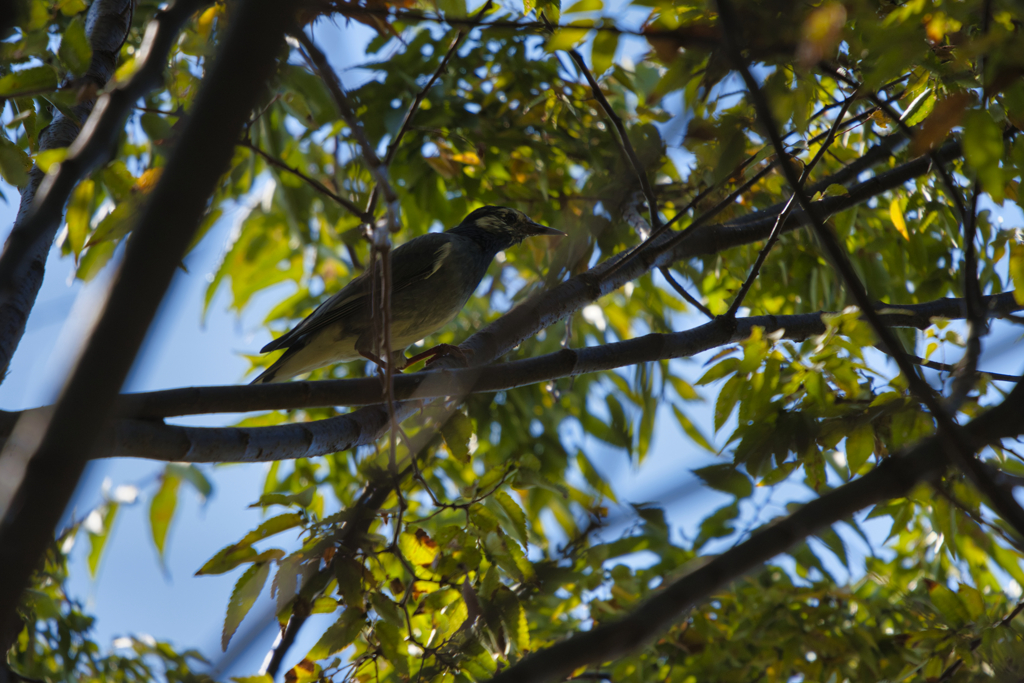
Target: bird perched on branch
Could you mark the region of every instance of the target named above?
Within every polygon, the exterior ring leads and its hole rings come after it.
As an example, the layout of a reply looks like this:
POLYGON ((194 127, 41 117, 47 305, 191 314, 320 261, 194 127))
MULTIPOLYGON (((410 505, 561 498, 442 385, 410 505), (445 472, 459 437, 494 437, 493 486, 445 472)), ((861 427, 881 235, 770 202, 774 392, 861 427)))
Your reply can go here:
MULTIPOLYGON (((527 237, 544 235, 563 236, 562 232, 535 223, 520 211, 504 207, 486 206, 472 212, 457 226, 443 233, 431 233, 413 239, 395 249, 391 256, 391 347, 395 358, 404 363, 404 348, 445 326, 460 312, 482 279, 497 253, 520 243, 527 237)), ((374 315, 381 315, 371 304, 372 294, 369 273, 363 273, 318 307, 292 330, 263 347, 261 354, 285 348, 285 353, 252 383, 279 382, 330 364, 364 358, 380 363, 376 353, 374 315)), ((432 354, 428 352, 415 357, 420 359, 432 354)))

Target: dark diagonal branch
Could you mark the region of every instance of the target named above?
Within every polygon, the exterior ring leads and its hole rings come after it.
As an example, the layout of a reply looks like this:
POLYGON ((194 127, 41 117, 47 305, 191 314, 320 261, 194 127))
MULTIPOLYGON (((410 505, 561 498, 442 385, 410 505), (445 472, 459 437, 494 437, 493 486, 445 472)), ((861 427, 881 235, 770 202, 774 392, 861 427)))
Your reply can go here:
MULTIPOLYGON (((907 452, 889 458, 870 472, 808 503, 790 516, 764 527, 748 540, 717 556, 701 567, 654 594, 623 618, 574 635, 563 642, 530 654, 492 678, 490 683, 555 683, 563 680, 578 668, 617 660, 645 647, 683 618, 687 611, 799 542, 873 504, 904 496, 918 483, 937 479, 949 465, 944 436, 937 435, 925 440, 907 452)), ((965 426, 965 439, 973 453, 983 446, 996 443, 1001 439, 1016 436, 1024 431, 1024 383, 1019 383, 1004 402, 965 426)))
POLYGON ((682 284, 675 280, 670 270, 666 267, 659 268, 659 270, 672 289, 678 293, 685 300, 710 319, 715 319, 714 315, 710 310, 694 297, 684 288, 682 284))
POLYGON ((305 50, 314 69, 320 76, 357 143, 372 176, 383 194, 387 206, 388 230, 393 233, 400 229, 398 218, 398 198, 388 178, 387 166, 377 155, 358 118, 338 77, 324 55, 303 30, 297 30, 292 33, 305 50))
POLYGON ((662 224, 659 214, 657 197, 649 181, 646 170, 636 153, 621 119, 616 113, 601 89, 599 84, 587 66, 583 58, 577 50, 573 49, 567 52, 582 73, 590 86, 594 96, 615 128, 621 150, 635 173, 647 202, 651 219, 651 226, 654 231, 658 231, 662 224))
POLYGON ((22 431, 15 445, 10 439, 0 457, 24 464, 24 475, 13 499, 0 501, 5 512, 0 527, 0 624, 8 624, 31 574, 48 544, 89 457, 93 456, 117 396, 165 292, 208 207, 208 201, 229 164, 242 129, 274 65, 293 11, 292 5, 274 0, 245 0, 234 5, 229 28, 160 180, 143 207, 122 263, 107 294, 98 319, 49 419, 22 431))
POLYGON ((951 410, 956 410, 966 398, 975 385, 977 368, 982 349, 981 339, 989 330, 983 307, 981 289, 977 271, 978 257, 976 244, 977 222, 977 206, 981 188, 980 183, 976 178, 968 214, 965 217, 963 243, 964 261, 963 265, 964 291, 967 309, 968 332, 965 353, 958 366, 948 401, 951 410))
MULTIPOLYGON (((24 333, 26 324, 43 279, 47 254, 61 223, 63 208, 73 187, 84 174, 66 162, 58 167, 55 175, 49 178, 36 165, 30 170, 27 184, 21 190, 20 206, 0 259, 0 381, 6 376, 12 358, 24 333)), ((83 87, 102 89, 113 74, 117 64, 118 52, 129 31, 133 7, 131 0, 97 0, 88 8, 87 35, 92 51, 92 58, 87 71, 80 81, 83 87)), ((95 98, 89 96, 71 110, 72 118, 57 110, 49 125, 40 132, 39 151, 72 146, 79 136, 80 127, 94 109, 95 98)), ((118 130, 127 112, 126 108, 119 119, 118 130)))
MULTIPOLYGON (((210 4, 211 0, 178 0, 168 8, 156 11, 146 30, 145 37, 135 60, 137 69, 131 77, 100 96, 94 107, 91 98, 72 109, 80 121, 71 121, 58 112, 40 137, 40 149, 68 147, 68 156, 46 176, 36 167, 30 173, 29 185, 24 189, 17 219, 0 258, 0 377, 4 376, 20 340, 43 278, 46 257, 62 220, 64 207, 75 185, 90 172, 108 159, 124 129, 124 123, 137 100, 161 84, 168 55, 182 26, 200 7, 210 4)), ((95 0, 89 10, 90 41, 93 48, 93 57, 86 79, 102 89, 114 72, 118 52, 130 27, 131 10, 134 5, 131 0, 95 0)))
MULTIPOLYGON (((780 227, 785 221, 794 205, 795 195, 791 195, 778 217, 766 243, 761 250, 739 292, 725 315, 729 319, 734 318, 746 295, 759 274, 761 268, 771 250, 781 235, 780 227)), ((848 110, 852 98, 847 98, 843 103, 839 113, 818 150, 809 163, 805 165, 798 181, 802 189, 814 168, 834 141, 836 135, 848 110)), ((786 157, 782 160, 788 164, 790 159, 786 157)))
MULTIPOLYGON (((949 457, 963 469, 1004 520, 1012 526, 1020 538, 1024 538, 1024 511, 1009 491, 997 485, 975 457, 933 390, 917 372, 894 333, 886 326, 874 309, 867 292, 853 268, 845 251, 835 236, 822 222, 801 185, 794 169, 789 164, 783 164, 782 169, 797 199, 809 218, 810 224, 854 300, 882 343, 889 351, 907 382, 912 393, 928 408, 938 425, 939 433, 943 435, 949 457)), ((752 75, 736 41, 736 22, 729 0, 718 0, 719 15, 732 63, 743 78, 759 119, 780 156, 784 151, 783 145, 766 99, 752 75)))
POLYGON ((373 222, 372 214, 368 214, 353 203, 339 196, 321 183, 298 170, 286 164, 268 153, 247 139, 238 144, 257 154, 272 166, 296 176, 312 187, 318 192, 330 198, 364 222, 369 223, 373 222))

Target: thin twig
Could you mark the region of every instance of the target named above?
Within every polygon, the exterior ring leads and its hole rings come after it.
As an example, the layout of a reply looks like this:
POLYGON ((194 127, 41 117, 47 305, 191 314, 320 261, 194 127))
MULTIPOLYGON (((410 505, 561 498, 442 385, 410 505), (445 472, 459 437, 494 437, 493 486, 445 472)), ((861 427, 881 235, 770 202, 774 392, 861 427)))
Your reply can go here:
MULTIPOLYGON (((780 213, 764 246, 759 253, 748 275, 725 315, 726 320, 734 319, 738 310, 755 280, 769 253, 781 235, 781 227, 788 217, 794 205, 795 194, 791 196, 780 213)), ((823 156, 825 151, 830 147, 853 99, 851 96, 845 100, 840 111, 822 144, 812 159, 804 168, 799 179, 800 187, 803 188, 811 172, 823 156)), ((789 158, 782 158, 783 163, 790 164, 789 158)))
MULTIPOLYGON (((963 372, 963 369, 955 365, 929 360, 923 358, 912 354, 908 354, 908 358, 914 363, 927 368, 939 371, 943 371, 952 373, 963 372)), ((971 370, 976 378, 983 374, 990 376, 994 380, 1012 382, 1016 382, 1020 379, 1018 376, 975 369, 971 370)))
POLYGON ((630 141, 622 120, 616 113, 602 91, 599 84, 587 66, 583 58, 577 50, 573 49, 568 51, 569 55, 583 74, 591 88, 595 99, 597 100, 615 128, 621 149, 632 167, 639 181, 642 190, 647 201, 653 230, 657 231, 662 225, 658 209, 657 198, 647 176, 647 172, 641 163, 630 141))
MULTIPOLYGON (((398 198, 388 178, 387 168, 377 155, 350 103, 339 78, 324 55, 303 30, 295 30, 292 35, 302 44, 312 68, 319 74, 361 150, 370 172, 383 194, 386 203, 388 232, 394 233, 400 230, 398 198)), ((375 242, 379 242, 385 237, 377 234, 383 231, 375 230, 375 242)))
POLYGON ((673 289, 688 302, 712 320, 716 317, 710 310, 688 292, 672 275, 668 267, 663 267, 658 270, 673 289))
POLYGON ((271 155, 249 140, 245 139, 237 144, 259 154, 269 165, 294 175, 305 182, 318 192, 328 197, 343 207, 364 222, 372 222, 372 216, 364 212, 356 205, 333 192, 321 183, 300 171, 288 165, 271 155))
POLYGON ((977 207, 979 195, 982 190, 979 179, 975 179, 969 212, 965 218, 963 242, 964 250, 964 293, 966 302, 968 331, 965 353, 958 366, 947 403, 950 411, 956 411, 974 387, 976 380, 976 371, 982 348, 981 339, 988 331, 988 325, 982 305, 982 295, 977 271, 978 255, 976 246, 977 228, 977 207))
MULTIPOLYGON (((845 251, 836 238, 821 221, 810 199, 805 193, 793 168, 788 164, 782 164, 781 168, 816 234, 845 283, 848 290, 884 346, 888 349, 908 383, 911 391, 931 412, 950 457, 967 473, 978 488, 990 501, 993 507, 1014 529, 1020 538, 1024 538, 1024 511, 1009 491, 999 487, 982 467, 958 427, 954 424, 930 386, 918 374, 914 365, 907 357, 898 338, 881 320, 859 278, 853 268, 845 251)), ((743 78, 761 123, 779 154, 784 152, 783 144, 767 101, 750 71, 736 41, 736 23, 730 0, 718 0, 719 18, 723 25, 728 49, 733 64, 743 78)))

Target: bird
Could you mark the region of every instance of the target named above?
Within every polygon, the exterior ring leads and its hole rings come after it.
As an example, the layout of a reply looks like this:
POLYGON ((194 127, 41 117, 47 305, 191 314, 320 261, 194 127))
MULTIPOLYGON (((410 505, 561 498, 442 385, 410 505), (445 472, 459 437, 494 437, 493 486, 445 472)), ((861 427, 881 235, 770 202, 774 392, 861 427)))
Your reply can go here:
MULTIPOLYGON (((456 226, 444 232, 421 235, 395 248, 391 255, 391 361, 406 361, 399 369, 415 361, 434 354, 433 350, 405 360, 403 349, 438 330, 456 317, 482 280, 490 264, 498 253, 534 236, 566 236, 562 232, 534 222, 523 212, 511 208, 487 205, 472 211, 456 226)), ((375 351, 371 282, 369 272, 364 272, 320 305, 294 328, 263 347, 261 354, 286 348, 285 353, 254 380, 252 384, 281 382, 330 364, 363 359, 382 364, 375 351)))

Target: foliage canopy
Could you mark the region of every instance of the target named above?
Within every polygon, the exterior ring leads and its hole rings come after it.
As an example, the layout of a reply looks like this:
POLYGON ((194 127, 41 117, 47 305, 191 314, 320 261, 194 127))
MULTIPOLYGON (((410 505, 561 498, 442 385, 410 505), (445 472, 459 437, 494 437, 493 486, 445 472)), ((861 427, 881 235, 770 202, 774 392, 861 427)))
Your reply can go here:
MULTIPOLYGON (((1020 322, 1012 313, 1024 305, 1024 245, 1014 219, 1024 161, 1024 6, 1017 0, 806 3, 637 1, 605 7, 603 0, 467 8, 465 1, 323 2, 295 6, 314 44, 323 22, 362 23, 376 30, 361 67, 366 81, 345 93, 305 45, 291 39, 242 131, 192 243, 240 202, 245 214, 206 292, 230 291, 231 309, 242 312, 258 293, 287 282, 294 287, 265 319, 277 335, 366 268, 388 258, 368 235, 401 241, 451 225, 482 204, 513 206, 570 234, 557 245, 528 242, 507 252, 456 321, 427 343, 461 343, 474 363, 524 362, 510 368, 535 371, 487 392, 424 393, 394 409, 402 434, 390 433, 388 408, 350 408, 342 385, 332 401, 267 405, 241 423, 246 439, 274 441, 280 450, 232 450, 203 434, 176 427, 155 434, 213 441, 207 450, 165 451, 122 440, 119 453, 170 462, 151 494, 148 510, 157 551, 162 552, 182 484, 210 491, 199 462, 270 460, 262 497, 267 520, 197 570, 211 576, 242 568, 224 616, 225 648, 262 591, 271 591, 284 635, 265 674, 248 680, 270 680, 297 633, 314 612, 338 615, 286 681, 555 681, 571 676, 624 682, 1020 679, 1021 527, 1006 515, 1024 460, 1007 442, 1024 432, 1021 396, 1006 375, 978 371, 990 317, 1020 322), (604 474, 609 456, 641 466, 659 437, 679 452, 677 473, 701 450, 717 454, 716 464, 695 470, 703 485, 730 498, 717 509, 706 510, 694 537, 680 533, 662 507, 618 501, 616 484, 604 474), (906 350, 881 344, 872 310, 906 350), (868 519, 891 522, 888 538, 866 529, 868 519), (791 517, 772 515, 771 500, 782 498, 791 517), (301 533, 301 547, 285 550, 285 533, 301 533)), ((113 156, 79 179, 68 197, 57 247, 76 264, 76 277, 94 279, 139 227, 135 222, 169 159, 190 142, 182 130, 244 1, 175 0, 185 19, 167 54, 142 49, 147 28, 165 20, 154 1, 134 2, 127 32, 116 37, 118 66, 109 82, 84 77, 110 27, 93 20, 106 0, 28 0, 0 46, 0 170, 9 185, 37 187, 43 172, 70 168, 67 145, 48 142, 46 126, 87 116, 92 98, 131 82, 150 59, 162 60, 163 80, 135 100, 113 156)), ((20 611, 23 619, 6 659, 15 673, 37 680, 194 680, 203 662, 164 643, 132 642, 133 656, 107 653, 89 638, 89 617, 62 593, 67 538, 83 535, 94 572, 122 502, 111 498, 54 544, 20 611)), ((314 372, 313 380, 376 377, 362 363, 314 372)), ((1019 373, 1019 357, 981 369, 1019 373)))

